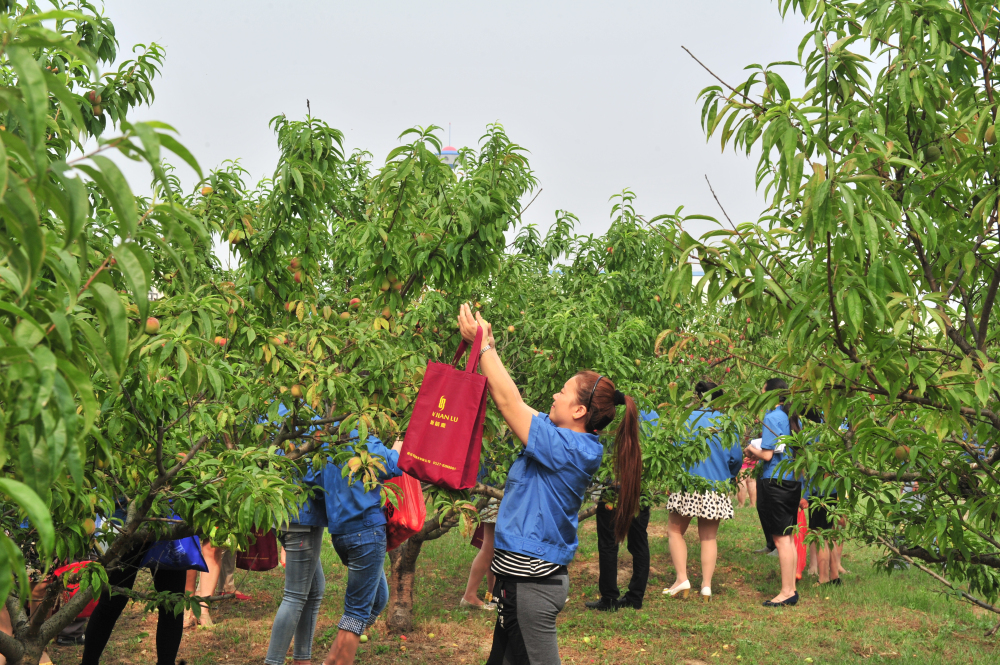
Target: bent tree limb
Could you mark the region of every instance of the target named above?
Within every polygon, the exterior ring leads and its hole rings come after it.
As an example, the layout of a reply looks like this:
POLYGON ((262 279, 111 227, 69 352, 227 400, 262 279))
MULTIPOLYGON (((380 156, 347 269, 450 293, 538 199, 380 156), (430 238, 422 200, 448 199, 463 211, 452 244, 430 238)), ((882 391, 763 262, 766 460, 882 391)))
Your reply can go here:
MULTIPOLYGON (((927 574, 954 591, 965 600, 979 607, 1000 615, 1000 608, 985 602, 958 588, 945 578, 924 566, 913 558, 904 553, 898 548, 893 545, 880 535, 877 540, 884 546, 905 561, 927 574)), ((986 637, 996 633, 1000 627, 999 623, 986 633, 986 637)))

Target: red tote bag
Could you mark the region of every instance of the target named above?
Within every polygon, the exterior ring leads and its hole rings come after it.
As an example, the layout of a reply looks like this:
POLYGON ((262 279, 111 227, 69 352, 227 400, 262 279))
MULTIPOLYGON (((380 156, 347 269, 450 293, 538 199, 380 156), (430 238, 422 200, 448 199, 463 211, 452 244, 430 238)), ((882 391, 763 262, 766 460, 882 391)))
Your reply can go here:
POLYGON ((395 549, 423 528, 426 516, 426 507, 420 482, 411 476, 406 474, 387 480, 385 484, 392 484, 397 488, 398 508, 388 503, 385 509, 387 520, 386 528, 387 544, 387 552, 395 549))
POLYGON ((264 532, 258 531, 254 532, 255 539, 246 552, 238 552, 235 561, 236 568, 251 571, 268 571, 278 566, 279 555, 274 529, 264 532))
POLYGON ((469 489, 475 485, 479 469, 487 394, 487 378, 476 373, 482 341, 483 330, 479 327, 465 370, 461 371, 454 367, 468 346, 463 340, 450 364, 429 362, 417 397, 401 451, 398 466, 408 474, 419 480, 452 490, 469 489))

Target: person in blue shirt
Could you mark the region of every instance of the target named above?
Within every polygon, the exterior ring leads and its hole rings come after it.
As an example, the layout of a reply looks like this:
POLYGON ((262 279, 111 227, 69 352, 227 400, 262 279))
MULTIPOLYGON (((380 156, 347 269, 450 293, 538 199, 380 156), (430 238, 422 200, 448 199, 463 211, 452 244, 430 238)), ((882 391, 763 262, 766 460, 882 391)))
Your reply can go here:
POLYGON ((577 372, 555 395, 547 417, 526 404, 495 350, 491 325, 463 303, 457 318, 463 339, 473 342, 480 327, 484 334, 479 367, 487 379, 489 392, 514 436, 525 446, 509 470, 495 530, 495 547, 492 568, 496 578, 493 594, 499 608, 488 665, 500 665, 505 662, 559 664, 556 617, 566 603, 569 585, 567 567, 577 548, 578 513, 591 479, 599 468, 604 451, 596 433, 615 420, 617 405, 626 405, 625 415, 616 433, 614 471, 619 490, 614 540, 622 542, 639 507, 642 460, 639 445, 638 410, 633 400, 616 390, 610 379, 590 371, 577 372))
MULTIPOLYGON (((704 601, 712 599, 711 584, 717 560, 717 533, 722 520, 733 518, 734 512, 729 490, 683 491, 670 493, 667 505, 669 513, 668 534, 671 557, 676 573, 676 579, 673 585, 662 592, 666 595, 688 597, 691 586, 687 573, 687 548, 684 536, 692 518, 697 517, 701 550, 702 584, 701 595, 704 601)), ((724 447, 718 434, 708 437, 709 454, 706 459, 686 469, 689 474, 716 483, 730 483, 739 473, 743 459, 739 443, 724 447)), ((694 410, 687 420, 687 429, 694 436, 697 430, 721 427, 722 413, 711 408, 707 403, 722 396, 722 392, 714 382, 701 381, 694 387, 699 400, 707 404, 704 408, 694 410)))
MULTIPOLYGON (((320 607, 325 591, 325 576, 320 556, 323 537, 327 524, 322 472, 317 473, 308 462, 305 472, 298 481, 299 485, 307 489, 304 500, 298 507, 297 516, 277 528, 277 536, 285 552, 285 582, 282 600, 274 619, 265 664, 270 665, 284 665, 288 649, 294 638, 293 665, 307 665, 311 663, 313 637, 320 607)), ((279 415, 286 415, 288 411, 283 405, 279 410, 279 415)))
MULTIPOLYGON (((349 477, 342 474, 342 465, 327 464, 322 473, 327 523, 335 551, 348 570, 343 614, 338 624, 339 630, 323 665, 348 665, 353 663, 364 630, 373 624, 388 602, 389 592, 384 569, 387 542, 386 537, 386 517, 381 506, 381 488, 378 484, 367 491, 363 481, 356 477, 352 484, 349 477)), ((377 473, 379 482, 402 475, 398 462, 402 439, 398 440, 391 450, 374 436, 369 436, 366 442, 367 452, 384 459, 384 470, 377 473)), ((353 439, 359 438, 355 429, 350 434, 353 439)))
MULTIPOLYGON (((783 398, 778 407, 764 415, 760 449, 751 445, 744 448, 744 454, 753 456, 764 462, 762 477, 757 479, 757 508, 761 523, 766 533, 772 536, 777 550, 781 575, 782 589, 774 598, 762 604, 767 607, 794 605, 799 601, 796 589, 796 572, 797 554, 791 529, 796 526, 801 492, 801 483, 795 480, 791 469, 782 461, 792 458, 793 452, 781 438, 791 434, 788 411, 783 398)), ((787 383, 779 378, 771 378, 765 384, 764 391, 787 390, 787 383)))
MULTIPOLYGON (((595 517, 598 542, 600 599, 585 603, 586 608, 601 611, 616 611, 623 608, 641 609, 648 580, 650 557, 648 538, 648 526, 650 515, 649 492, 644 492, 640 501, 640 510, 630 524, 627 537, 627 548, 632 557, 632 573, 626 594, 621 597, 618 582, 618 556, 619 544, 615 539, 614 527, 617 519, 617 507, 613 501, 617 496, 617 488, 609 488, 597 503, 597 512, 595 517)), ((659 415, 654 411, 640 411, 640 434, 646 434, 658 425, 659 415)))

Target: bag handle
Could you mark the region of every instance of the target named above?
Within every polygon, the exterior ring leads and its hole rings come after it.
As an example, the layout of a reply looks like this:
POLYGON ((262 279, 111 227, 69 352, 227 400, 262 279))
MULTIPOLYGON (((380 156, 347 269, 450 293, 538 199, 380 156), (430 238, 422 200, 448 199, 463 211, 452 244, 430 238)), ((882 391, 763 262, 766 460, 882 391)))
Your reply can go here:
MULTIPOLYGON (((479 326, 470 352, 465 371, 471 373, 475 372, 479 362, 479 356, 482 344, 482 340, 484 332, 482 327, 479 326)), ((463 339, 458 348, 451 362, 457 369, 457 364, 462 355, 468 347, 468 343, 463 339)))

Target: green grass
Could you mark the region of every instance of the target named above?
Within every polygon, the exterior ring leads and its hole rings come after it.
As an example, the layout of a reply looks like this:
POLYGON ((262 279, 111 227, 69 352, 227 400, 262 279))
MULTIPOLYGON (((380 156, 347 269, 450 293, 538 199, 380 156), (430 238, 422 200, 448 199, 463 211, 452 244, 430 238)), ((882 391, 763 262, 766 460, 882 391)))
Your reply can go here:
MULTIPOLYGON (((850 572, 840 589, 821 590, 808 578, 799 584, 801 601, 795 608, 765 610, 760 604, 779 589, 777 559, 750 554, 763 543, 755 510, 738 508, 736 519, 723 524, 719 536, 719 559, 711 603, 670 599, 660 593, 674 578, 666 540, 666 512, 654 511, 650 526, 652 568, 644 609, 601 614, 583 609, 583 602, 597 597, 597 553, 593 519, 581 526, 581 546, 570 568, 570 598, 558 621, 563 663, 678 663, 739 664, 764 663, 867 664, 887 662, 914 664, 993 664, 1000 661, 1000 639, 982 637, 996 619, 941 593, 942 587, 917 570, 885 574, 871 568, 876 552, 848 543, 843 564, 850 572)), ((415 610, 416 630, 404 641, 387 635, 381 621, 370 634, 373 640, 360 649, 358 663, 377 665, 400 663, 485 663, 492 637, 493 614, 460 610, 457 606, 475 550, 456 532, 424 545, 418 568, 419 596, 415 610)), ((237 586, 254 599, 247 603, 228 601, 213 612, 217 627, 186 632, 179 657, 191 664, 263 662, 274 614, 281 597, 283 574, 281 567, 267 573, 238 573, 237 586)), ((121 618, 103 661, 112 665, 148 663, 154 659, 155 614, 147 615, 132 605, 121 618)), ((333 638, 342 609, 345 571, 327 541, 323 555, 328 584, 316 632, 313 662, 320 663, 333 638)), ((688 530, 689 570, 693 587, 700 584, 699 552, 695 526, 688 530)), ((58 665, 76 665, 80 649, 53 648, 50 653, 58 665)), ((618 578, 628 580, 631 559, 622 546, 618 578)), ((148 584, 149 576, 142 574, 139 584, 148 584)))

